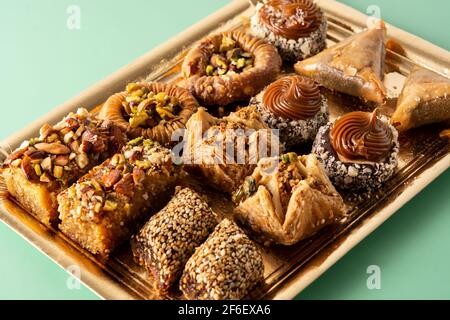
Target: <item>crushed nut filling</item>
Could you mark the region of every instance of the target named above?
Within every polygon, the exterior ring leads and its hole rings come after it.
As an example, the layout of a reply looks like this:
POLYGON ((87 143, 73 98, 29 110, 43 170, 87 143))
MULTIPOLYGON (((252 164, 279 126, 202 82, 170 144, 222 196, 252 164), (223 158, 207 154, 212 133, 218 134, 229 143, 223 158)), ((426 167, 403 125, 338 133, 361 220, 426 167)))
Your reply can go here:
POLYGON ((75 113, 71 113, 60 122, 53 126, 47 124, 41 127, 39 137, 24 142, 21 147, 10 155, 4 165, 20 168, 29 180, 35 182, 50 183, 55 182, 59 185, 66 186, 95 164, 102 160, 101 158, 111 151, 116 152, 124 142, 125 137, 122 131, 108 122, 101 122, 94 118, 86 109, 81 108, 75 113))
POLYGON ((214 53, 211 57, 208 65, 205 71, 208 76, 227 75, 235 74, 240 73, 249 69, 253 67, 253 61, 254 59, 252 54, 248 52, 243 51, 237 44, 234 40, 225 36, 222 38, 222 42, 220 46, 219 53, 214 53))
POLYGON ((100 218, 102 214, 116 210, 124 197, 132 198, 137 190, 141 190, 145 188, 144 182, 146 177, 156 171, 169 172, 171 164, 172 164, 170 150, 160 146, 158 143, 148 139, 138 138, 130 141, 123 149, 122 152, 116 154, 107 162, 103 165, 94 169, 94 173, 88 179, 80 181, 68 190, 69 199, 80 202, 76 214, 81 215, 83 211, 87 213, 87 218, 96 221, 100 218))
POLYGON ((163 92, 157 93, 156 94, 144 86, 137 83, 129 83, 126 88, 127 95, 122 104, 125 112, 124 116, 128 119, 131 128, 135 128, 142 127, 151 128, 161 123, 165 123, 177 119, 179 114, 182 109, 177 98, 172 96, 170 96, 163 92))

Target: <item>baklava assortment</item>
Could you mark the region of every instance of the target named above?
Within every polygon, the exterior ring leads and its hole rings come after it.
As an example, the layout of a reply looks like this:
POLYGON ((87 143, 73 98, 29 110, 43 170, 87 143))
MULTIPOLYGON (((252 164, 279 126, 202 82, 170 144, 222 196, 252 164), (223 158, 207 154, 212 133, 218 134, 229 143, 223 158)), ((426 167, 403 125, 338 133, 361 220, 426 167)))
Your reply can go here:
POLYGON ((9 156, 0 168, 0 174, 9 193, 24 208, 45 225, 58 229, 85 250, 106 259, 123 243, 129 243, 135 261, 153 282, 155 290, 163 297, 175 292, 188 299, 243 299, 264 280, 263 246, 279 245, 290 246, 315 235, 326 226, 332 227, 349 211, 343 196, 353 192, 363 194, 380 188, 396 172, 400 149, 399 134, 409 129, 450 119, 450 80, 423 68, 415 68, 407 79, 394 113, 390 118, 379 111, 387 96, 383 83, 386 40, 386 27, 382 22, 325 50, 327 20, 320 8, 310 0, 266 0, 258 4, 248 32, 238 30, 210 35, 193 45, 184 58, 179 79, 169 84, 145 81, 128 83, 124 91, 114 94, 98 109, 91 112, 81 108, 54 125, 45 124, 36 137, 26 141, 9 156), (360 103, 374 108, 372 112, 354 110, 330 120, 326 89, 359 98, 360 103), (212 187, 235 206, 227 214, 213 212, 206 191, 212 187))

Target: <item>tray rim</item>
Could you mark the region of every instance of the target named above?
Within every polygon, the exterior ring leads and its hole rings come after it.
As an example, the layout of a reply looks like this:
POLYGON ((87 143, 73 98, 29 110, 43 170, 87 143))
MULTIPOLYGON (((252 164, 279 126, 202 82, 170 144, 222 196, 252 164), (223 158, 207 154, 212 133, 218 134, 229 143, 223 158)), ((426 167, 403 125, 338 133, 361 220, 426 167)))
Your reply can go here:
MULTIPOLYGON (((37 131, 42 124, 55 122, 70 111, 81 105, 95 106, 103 102, 106 97, 120 89, 126 80, 139 78, 146 71, 150 71, 150 66, 159 64, 162 59, 175 48, 179 49, 188 45, 206 30, 210 30, 217 26, 219 22, 224 22, 249 8, 251 4, 248 0, 233 0, 227 5, 145 54, 46 114, 22 129, 3 140, 0 145, 15 146, 37 131)), ((450 167, 450 154, 448 154, 432 166, 417 176, 413 183, 394 200, 381 210, 362 223, 358 229, 352 231, 345 240, 340 243, 327 258, 313 268, 309 268, 292 276, 274 296, 273 299, 292 299, 333 265, 349 251, 366 237, 441 174, 450 167)), ((76 259, 68 255, 55 244, 52 235, 45 232, 40 233, 32 230, 3 208, 0 209, 0 220, 58 265, 70 274, 69 267, 77 264, 76 259)), ((110 275, 82 267, 82 275, 80 281, 101 298, 106 299, 135 299, 133 293, 127 291, 115 281, 111 281, 110 275)), ((424 52, 435 57, 436 64, 423 66, 435 69, 444 68, 448 70, 448 61, 450 61, 450 52, 412 34, 388 24, 389 35, 397 39, 402 39, 401 43, 408 47, 413 42, 415 48, 419 47, 418 53, 413 53, 418 57, 424 52)), ((334 0, 317 0, 319 5, 339 16, 357 25, 364 26, 367 16, 353 8, 334 0)), ((422 62, 411 56, 411 58, 421 64, 422 62)), ((314 262, 314 258, 309 264, 314 262)))

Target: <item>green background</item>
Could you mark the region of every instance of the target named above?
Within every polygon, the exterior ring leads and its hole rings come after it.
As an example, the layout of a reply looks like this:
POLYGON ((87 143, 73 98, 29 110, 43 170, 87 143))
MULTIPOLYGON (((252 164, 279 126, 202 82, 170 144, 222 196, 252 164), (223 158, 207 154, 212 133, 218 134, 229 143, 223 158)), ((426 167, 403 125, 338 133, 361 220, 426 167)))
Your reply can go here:
MULTIPOLYGON (((183 30, 195 22, 227 4, 229 0, 129 0, 125 1, 97 0, 21 0, 0 2, 0 79, 1 97, 0 138, 4 138, 101 79, 183 30), (66 26, 68 15, 66 11, 69 5, 78 5, 81 9, 81 30, 68 30, 66 26)), ((450 170, 439 178, 348 254, 297 298, 306 299, 450 299, 450 170), (381 269, 381 290, 369 290, 366 285, 367 275, 366 270, 369 265, 378 265, 381 269)), ((85 286, 77 290, 68 290, 66 284, 69 275, 5 226, 0 223, 0 299, 97 299, 85 286)), ((449 50, 450 42, 448 35, 450 2, 445 0, 426 1, 422 0, 345 0, 344 2, 364 12, 369 5, 378 5, 385 20, 449 50)))

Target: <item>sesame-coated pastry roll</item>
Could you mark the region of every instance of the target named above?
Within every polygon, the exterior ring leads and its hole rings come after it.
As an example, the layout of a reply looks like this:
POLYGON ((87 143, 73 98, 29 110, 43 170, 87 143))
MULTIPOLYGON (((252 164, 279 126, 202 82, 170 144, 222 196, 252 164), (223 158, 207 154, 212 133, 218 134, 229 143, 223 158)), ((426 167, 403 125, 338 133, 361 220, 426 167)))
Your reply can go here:
POLYGON ((126 141, 126 134, 109 121, 100 121, 85 109, 80 108, 76 113, 71 113, 55 125, 45 124, 40 130, 40 136, 25 142, 7 158, 0 170, 9 193, 29 212, 35 216, 41 222, 48 226, 56 224, 58 216, 56 196, 62 191, 68 187, 92 168, 117 152, 126 141))
POLYGON ((234 222, 228 219, 224 219, 216 228, 205 243, 199 247, 187 263, 180 282, 180 287, 186 298, 190 299, 207 300, 237 300, 246 297, 252 288, 263 280, 264 270, 262 257, 257 247, 234 222))
POLYGON ((179 190, 170 202, 159 213, 152 217, 136 236, 132 237, 132 249, 135 260, 141 265, 145 266, 153 275, 155 279, 155 288, 161 293, 166 293, 181 275, 185 264, 189 258, 194 252, 196 247, 202 244, 213 230, 217 223, 216 215, 210 208, 206 202, 194 191, 188 188, 184 188, 179 190))
POLYGON ((151 213, 160 209, 165 203, 182 171, 181 167, 173 164, 170 150, 161 146, 156 142, 139 138, 129 142, 122 151, 92 170, 71 187, 58 196, 59 209, 61 222, 59 226, 63 232, 90 252, 107 257, 119 244, 131 237, 148 218, 151 213))

